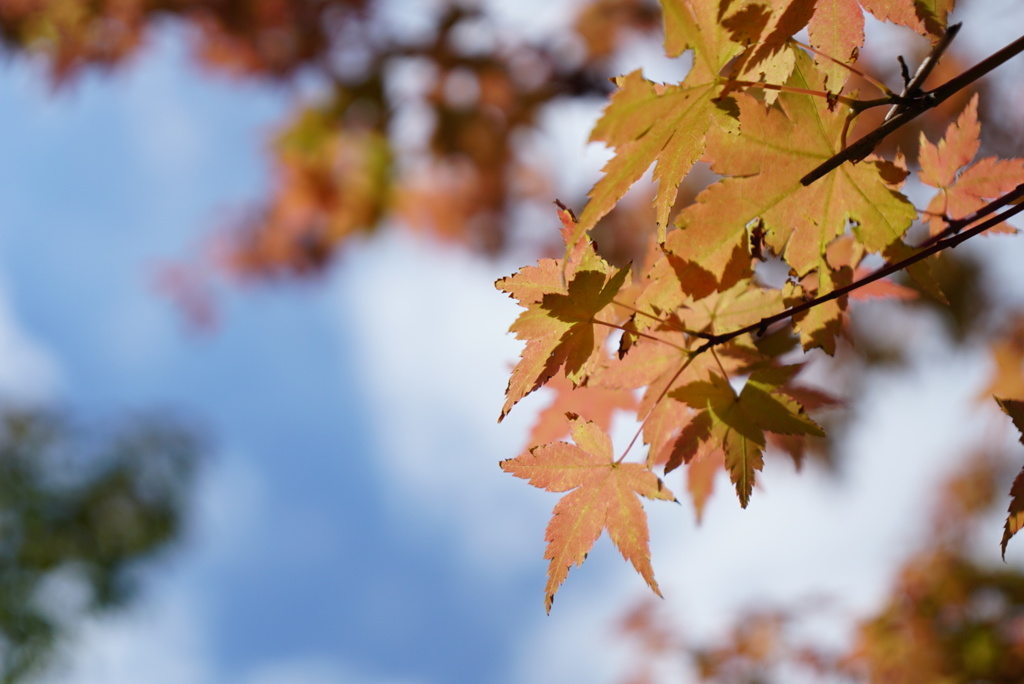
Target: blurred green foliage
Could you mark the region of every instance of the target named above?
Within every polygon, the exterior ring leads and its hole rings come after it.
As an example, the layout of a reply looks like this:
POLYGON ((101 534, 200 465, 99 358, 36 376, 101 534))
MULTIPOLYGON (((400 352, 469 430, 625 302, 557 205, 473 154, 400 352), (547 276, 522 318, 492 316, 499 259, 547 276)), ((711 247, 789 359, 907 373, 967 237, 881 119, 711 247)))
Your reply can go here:
POLYGON ((66 416, 41 411, 8 410, 0 414, 0 680, 6 684, 28 680, 51 661, 62 641, 71 636, 73 623, 82 617, 122 606, 132 597, 137 585, 139 565, 164 551, 179 536, 201 444, 195 433, 164 418, 138 418, 112 434, 93 434, 75 427, 66 416))

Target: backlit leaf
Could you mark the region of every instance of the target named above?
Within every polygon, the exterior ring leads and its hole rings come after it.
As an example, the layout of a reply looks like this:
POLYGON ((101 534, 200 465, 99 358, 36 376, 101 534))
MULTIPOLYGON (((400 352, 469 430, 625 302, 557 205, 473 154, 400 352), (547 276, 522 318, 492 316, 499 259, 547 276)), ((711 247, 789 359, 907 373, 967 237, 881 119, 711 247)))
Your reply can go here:
POLYGON ((545 597, 546 608, 549 612, 555 594, 573 565, 580 566, 603 530, 607 530, 616 547, 641 575, 655 593, 660 594, 650 563, 649 538, 646 515, 638 497, 674 501, 675 497, 652 472, 639 463, 615 463, 609 436, 592 423, 575 417, 571 422, 572 437, 576 444, 558 442, 536 447, 518 457, 500 462, 502 469, 547 491, 568 493, 556 505, 545 535, 548 544, 544 557, 550 561, 545 597))

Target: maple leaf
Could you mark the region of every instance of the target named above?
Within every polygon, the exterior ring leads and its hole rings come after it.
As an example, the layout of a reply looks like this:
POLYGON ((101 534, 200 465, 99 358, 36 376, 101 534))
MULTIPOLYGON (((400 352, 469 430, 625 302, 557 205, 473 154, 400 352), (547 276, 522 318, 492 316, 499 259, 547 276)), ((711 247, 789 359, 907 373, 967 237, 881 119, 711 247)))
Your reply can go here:
MULTIPOLYGON (((734 71, 739 78, 758 80, 776 84, 784 83, 791 74, 795 64, 795 54, 791 38, 806 25, 814 13, 816 0, 741 0, 741 2, 721 3, 719 12, 732 11, 719 20, 733 33, 734 40, 749 46, 734 65, 734 71)), ((773 103, 777 96, 777 91, 768 91, 764 93, 766 102, 773 103)))
POLYGON ((859 0, 860 4, 877 18, 883 21, 888 21, 908 27, 923 35, 930 35, 935 36, 941 34, 945 28, 947 15, 953 8, 955 0, 859 0))
MULTIPOLYGON (((806 458, 810 440, 808 435, 798 434, 782 434, 770 432, 766 434, 768 444, 790 456, 797 471, 800 471, 806 458)), ((843 404, 841 400, 823 391, 804 386, 785 386, 779 390, 794 400, 805 410, 814 410, 839 406, 843 404)))
MULTIPOLYGON (((611 328, 595 322, 600 313, 610 307, 612 300, 622 287, 630 268, 615 269, 597 255, 591 242, 584 236, 574 244, 567 244, 568 258, 563 260, 542 259, 536 267, 523 267, 514 275, 496 281, 495 287, 516 298, 525 309, 511 326, 510 331, 527 344, 512 372, 506 394, 506 400, 499 417, 499 423, 518 401, 544 384, 560 369, 564 369, 565 376, 575 384, 585 377, 589 367, 599 362, 598 350, 611 328)), ((567 236, 574 232, 575 222, 567 210, 561 209, 560 214, 565 225, 562 235, 567 236)))
POLYGON ((718 101, 720 88, 718 74, 722 67, 742 49, 718 21, 716 4, 699 0, 663 0, 667 55, 677 56, 687 49, 694 49, 694 66, 680 85, 660 85, 644 79, 638 70, 615 81, 619 87, 591 134, 591 142, 603 142, 616 150, 615 156, 604 166, 602 176, 589 193, 589 200, 580 216, 579 231, 588 231, 614 207, 630 187, 655 162, 654 180, 659 183, 655 203, 659 240, 663 239, 669 217, 680 183, 704 151, 706 134, 714 127, 735 128, 734 115, 730 113, 730 101, 718 101))
POLYGON ((755 472, 762 469, 765 444, 765 432, 825 436, 820 427, 805 414, 802 407, 781 389, 795 373, 798 367, 785 366, 757 370, 752 372, 739 395, 722 375, 713 376, 710 381, 692 383, 673 391, 671 396, 706 414, 709 420, 707 431, 694 437, 697 443, 712 439, 721 444, 724 452, 724 461, 743 507, 747 507, 755 479, 755 472))
POLYGON ((864 20, 863 13, 856 0, 819 0, 814 15, 809 21, 808 30, 811 46, 832 59, 816 56, 814 60, 825 77, 824 84, 829 93, 840 93, 851 72, 843 64, 851 64, 856 61, 864 41, 864 20))
MULTIPOLYGON (((802 348, 806 351, 812 348, 819 348, 831 355, 835 354, 837 339, 843 332, 843 322, 847 307, 847 296, 842 296, 819 304, 810 309, 794 317, 794 329, 799 335, 802 348)), ((794 305, 804 299, 823 296, 849 284, 852 280, 850 269, 843 267, 834 269, 828 261, 826 252, 818 262, 817 268, 803 278, 798 286, 787 283, 785 290, 787 304, 794 305)))
POLYGON ((555 595, 573 565, 580 566, 602 532, 606 530, 623 557, 630 562, 655 593, 661 595, 651 568, 647 519, 639 497, 675 501, 675 497, 663 484, 660 479, 641 464, 615 462, 609 435, 593 423, 570 415, 571 434, 575 444, 557 442, 535 447, 518 457, 500 462, 502 470, 529 481, 533 486, 554 492, 568 492, 556 505, 545 535, 547 546, 544 557, 550 561, 544 602, 549 613, 555 595))
MULTIPOLYGON (((665 475, 686 463, 687 488, 693 502, 698 523, 702 520, 704 508, 713 491, 714 479, 717 474, 725 465, 726 454, 722 443, 711 438, 712 420, 709 411, 700 411, 685 424, 673 444, 665 466, 665 475)), ((682 404, 673 399, 672 404, 682 404)))
POLYGON ((953 0, 818 0, 813 17, 809 20, 808 31, 812 47, 831 58, 816 57, 816 62, 826 78, 825 85, 830 93, 840 93, 851 71, 843 65, 855 62, 864 43, 864 18, 862 8, 867 9, 878 19, 904 25, 924 35, 938 36, 945 29, 947 13, 952 10, 953 0))
MULTIPOLYGON (((1020 529, 1024 528, 1024 468, 1015 478, 1010 491, 1010 503, 1008 509, 1008 515, 1004 525, 1004 531, 1001 541, 1001 548, 1004 559, 1007 545, 1009 541, 1020 529)), ((1024 400, 1010 399, 1003 399, 994 397, 997 404, 1011 419, 1014 425, 1021 434, 1021 442, 1024 443, 1024 400)))
POLYGON ((991 373, 989 382, 978 396, 986 402, 990 396, 1015 397, 1024 397, 1024 328, 1018 323, 1015 328, 1002 335, 993 341, 989 350, 993 367, 991 373))
MULTIPOLYGON (((676 220, 682 228, 678 257, 697 263, 720 279, 725 273, 736 249, 746 244, 748 226, 760 220, 766 244, 789 263, 800 277, 819 266, 828 244, 851 226, 856 237, 870 251, 879 252, 900 239, 917 215, 912 205, 888 184, 880 164, 868 161, 843 165, 813 184, 804 187, 799 179, 819 161, 824 161, 841 149, 846 117, 840 106, 831 112, 823 98, 783 92, 779 99, 783 109, 768 108, 749 96, 739 95, 741 133, 737 136, 714 132, 709 136, 707 156, 712 160, 712 170, 728 177, 710 186, 676 220)), ((801 52, 789 86, 816 91, 822 87, 809 58, 801 52)))
MULTIPOLYGON (((929 142, 922 132, 920 137, 919 160, 921 167, 919 178, 923 183, 939 189, 924 212, 928 216, 931 232, 937 234, 946 228, 946 219, 962 218, 982 207, 988 201, 1008 192, 1024 181, 1024 158, 1002 159, 987 157, 971 164, 980 147, 980 123, 977 116, 978 97, 976 93, 956 121, 950 124, 942 140, 936 145, 929 142)), ((1003 223, 986 232, 1013 232, 1012 228, 1003 223)))
POLYGON ((722 292, 716 292, 689 305, 684 321, 688 329, 715 334, 721 334, 742 328, 778 313, 785 307, 781 290, 760 287, 751 280, 744 280, 722 292))
POLYGON ((664 398, 669 390, 684 384, 709 377, 711 370, 707 363, 709 356, 698 357, 691 361, 689 347, 692 343, 683 333, 676 331, 659 331, 659 339, 640 338, 621 359, 612 359, 593 376, 592 383, 602 387, 628 390, 642 387, 646 388, 637 408, 637 418, 643 421, 643 442, 649 445, 648 467, 665 460, 673 442, 693 412, 686 405, 664 398))
POLYGON ((702 522, 704 509, 714 490, 714 480, 724 466, 725 453, 721 447, 710 440, 705 440, 692 455, 687 467, 687 488, 694 506, 697 523, 702 522))

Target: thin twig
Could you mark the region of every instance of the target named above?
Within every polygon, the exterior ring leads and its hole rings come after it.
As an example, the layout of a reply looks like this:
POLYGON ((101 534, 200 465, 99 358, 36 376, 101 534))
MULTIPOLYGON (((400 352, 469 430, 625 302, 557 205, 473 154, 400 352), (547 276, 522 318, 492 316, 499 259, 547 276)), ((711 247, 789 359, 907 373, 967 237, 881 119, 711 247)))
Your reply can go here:
POLYGON ((627 333, 632 334, 668 345, 678 350, 689 353, 688 349, 657 337, 634 329, 629 329, 623 325, 600 320, 593 318, 592 323, 606 326, 615 329, 621 330, 627 333))
MULTIPOLYGON (((912 78, 906 82, 900 97, 906 100, 913 100, 919 95, 925 82, 937 64, 942 55, 960 30, 962 24, 958 23, 948 27, 945 33, 929 54, 922 62, 912 78)), ((890 121, 905 105, 897 102, 887 113, 883 121, 890 121)), ((906 65, 901 60, 904 76, 906 76, 906 65)))
POLYGON ((1012 191, 989 203, 972 213, 959 219, 946 219, 947 227, 939 233, 916 247, 922 249, 929 247, 945 238, 956 234, 965 227, 981 219, 999 209, 1024 197, 1024 184, 1020 184, 1012 191))

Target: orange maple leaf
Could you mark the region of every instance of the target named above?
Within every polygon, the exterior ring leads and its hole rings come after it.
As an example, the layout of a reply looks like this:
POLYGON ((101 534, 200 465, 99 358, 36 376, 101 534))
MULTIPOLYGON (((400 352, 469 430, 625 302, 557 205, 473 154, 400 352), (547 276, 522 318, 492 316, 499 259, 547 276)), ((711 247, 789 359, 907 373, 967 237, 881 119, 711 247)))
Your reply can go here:
MULTIPOLYGON (((495 287, 514 296, 525 309, 509 329, 527 343, 521 358, 513 370, 506 393, 506 400, 499 417, 499 423, 518 401, 544 384, 563 368, 566 377, 576 385, 585 377, 589 367, 600 362, 600 347, 611 328, 595 321, 599 314, 611 306, 612 300, 623 286, 629 273, 629 268, 615 269, 597 255, 590 240, 583 236, 573 244, 567 244, 568 259, 562 260, 542 259, 537 266, 526 267, 511 276, 497 280, 495 287)), ((569 211, 561 208, 560 213, 564 226, 563 235, 569 237, 576 223, 569 211)))
POLYGON ((580 566, 603 530, 607 530, 613 542, 626 560, 630 561, 655 593, 661 595, 651 568, 647 519, 639 497, 675 501, 675 497, 654 473, 638 463, 619 463, 614 460, 611 441, 607 434, 593 423, 570 415, 571 435, 576 444, 557 442, 535 447, 518 457, 500 462, 503 470, 528 481, 534 486, 553 492, 568 492, 556 505, 544 539, 548 542, 544 557, 550 560, 545 603, 549 613, 556 592, 567 576, 571 565, 580 566))
MULTIPOLYGON (((825 55, 845 64, 854 63, 864 42, 864 19, 862 7, 870 12, 878 19, 906 26, 924 35, 938 35, 945 29, 947 13, 952 9, 954 0, 819 0, 808 26, 811 45, 825 55)), ((840 92, 850 73, 849 69, 826 58, 820 57, 815 59, 820 69, 826 76, 826 86, 831 93, 840 92)))
MULTIPOLYGON (((920 137, 919 158, 921 169, 919 177, 922 182, 939 190, 924 212, 929 218, 930 230, 934 235, 947 228, 945 220, 964 217, 982 207, 988 201, 1008 192, 1024 181, 1024 158, 1003 159, 987 157, 972 163, 980 147, 980 123, 977 116, 978 97, 976 93, 956 121, 950 124, 942 140, 936 145, 929 142, 922 133, 920 137)), ((1005 224, 1000 224, 988 232, 1006 232, 1014 230, 1005 224)))

